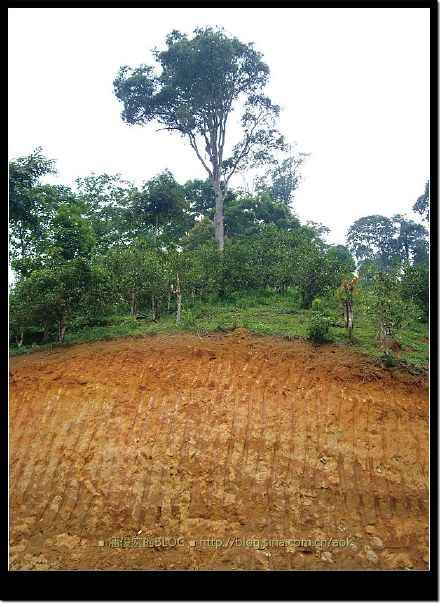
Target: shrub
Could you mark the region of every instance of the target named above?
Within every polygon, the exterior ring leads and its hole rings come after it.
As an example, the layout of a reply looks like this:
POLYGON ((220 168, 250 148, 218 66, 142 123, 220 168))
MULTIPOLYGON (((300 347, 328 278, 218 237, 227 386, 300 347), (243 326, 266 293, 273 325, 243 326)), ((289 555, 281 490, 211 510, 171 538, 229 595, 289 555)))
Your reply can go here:
POLYGON ((392 355, 388 353, 384 353, 382 357, 382 361, 385 366, 389 368, 392 367, 394 367, 396 364, 396 359, 392 355))
POLYGON ((318 311, 313 311, 309 322, 308 329, 308 339, 317 344, 322 343, 328 341, 332 341, 329 334, 330 324, 330 320, 322 313, 318 311))

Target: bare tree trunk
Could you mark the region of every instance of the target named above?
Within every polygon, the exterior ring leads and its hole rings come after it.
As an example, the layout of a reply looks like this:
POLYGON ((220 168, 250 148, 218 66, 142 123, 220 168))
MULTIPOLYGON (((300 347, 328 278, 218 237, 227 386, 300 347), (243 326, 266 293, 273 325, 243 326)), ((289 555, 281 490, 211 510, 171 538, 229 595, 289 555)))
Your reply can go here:
POLYGON ((24 231, 23 227, 20 227, 19 237, 20 239, 21 254, 21 258, 24 259, 26 255, 26 251, 24 239, 24 231))
POLYGON ((218 241, 220 250, 222 251, 224 247, 224 232, 223 209, 224 196, 221 189, 220 182, 212 180, 212 182, 215 194, 215 210, 214 223, 215 237, 218 241))
POLYGON ((171 297, 171 290, 168 291, 167 304, 167 312, 169 315, 170 311, 171 297))
POLYGON ((181 314, 181 302, 182 298, 181 294, 178 294, 177 297, 177 306, 176 317, 176 321, 177 323, 180 322, 181 314))
POLYGON ((348 301, 347 306, 347 311, 348 315, 347 320, 347 324, 348 336, 350 340, 352 340, 353 334, 353 310, 352 303, 348 301))
POLYGON ((138 302, 136 294, 133 292, 132 296, 131 307, 131 314, 132 316, 137 317, 138 313, 138 302))
POLYGON ((156 219, 155 230, 155 236, 157 239, 159 232, 159 218, 157 215, 156 219))
POLYGON ((66 319, 65 315, 63 315, 59 322, 59 342, 63 342, 67 325, 66 323, 66 319))
POLYGON ((352 340, 353 328, 353 304, 350 300, 346 299, 343 302, 344 324, 348 334, 349 339, 352 340))
POLYGON ((176 279, 176 286, 172 285, 171 286, 171 290, 176 296, 177 305, 176 316, 176 320, 177 324, 180 320, 181 316, 181 304, 182 298, 180 284, 179 278, 179 274, 177 272, 176 279))
POLYGON ((388 355, 392 350, 392 346, 394 339, 391 329, 389 326, 381 322, 379 328, 378 338, 381 346, 384 352, 388 355))
POLYGON ((25 330, 21 329, 19 338, 17 338, 17 344, 19 348, 23 345, 24 335, 24 331, 25 330))
POLYGON ((159 303, 157 299, 156 299, 154 295, 152 295, 152 319, 155 323, 158 320, 159 316, 159 303))

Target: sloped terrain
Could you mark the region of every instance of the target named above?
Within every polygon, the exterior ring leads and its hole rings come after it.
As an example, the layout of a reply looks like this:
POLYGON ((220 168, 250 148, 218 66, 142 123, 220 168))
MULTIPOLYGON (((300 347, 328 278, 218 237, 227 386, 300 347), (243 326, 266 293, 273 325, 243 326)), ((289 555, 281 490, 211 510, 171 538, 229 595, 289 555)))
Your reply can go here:
POLYGON ((306 342, 251 336, 241 329, 226 335, 169 335, 77 345, 10 359, 10 569, 423 569, 428 568, 428 391, 426 378, 378 368, 371 361, 349 349, 331 345, 315 347, 306 342))

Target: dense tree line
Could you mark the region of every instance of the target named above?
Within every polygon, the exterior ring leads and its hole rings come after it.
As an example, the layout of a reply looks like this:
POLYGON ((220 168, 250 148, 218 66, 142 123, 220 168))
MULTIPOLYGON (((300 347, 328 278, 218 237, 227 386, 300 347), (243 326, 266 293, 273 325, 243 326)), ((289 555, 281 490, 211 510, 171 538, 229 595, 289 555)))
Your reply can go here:
POLYGON ((282 294, 293 286, 299 289, 303 307, 309 307, 316 296, 338 286, 341 279, 351 275, 355 267, 352 256, 345 247, 328 245, 323 240, 320 227, 314 224, 302 225, 283 196, 271 193, 272 178, 265 191, 261 181, 257 194, 251 195, 229 190, 225 198, 225 243, 223 251, 219 248, 214 229, 215 197, 209 181, 192 180, 180 185, 168 170, 138 188, 117 175, 92 175, 77 180, 75 192, 66 186, 42 184, 43 176, 55 172, 55 164, 43 156, 39 148, 31 154, 10 162, 10 245, 11 263, 16 277, 10 296, 12 338, 25 342, 27 331, 38 329, 44 332, 44 340, 63 339, 66 329, 80 319, 84 325, 113 312, 130 312, 134 316, 157 320, 165 313, 175 312, 177 303, 176 285, 184 305, 194 299, 223 298, 237 291, 271 288, 282 294))
POLYGON ((230 189, 225 197, 225 243, 223 251, 219 248, 214 229, 215 197, 209 181, 193 180, 180 185, 168 170, 137 187, 116 175, 93 175, 76 180, 76 191, 64 186, 42 184, 43 176, 55 172, 55 162, 44 157, 38 148, 31 155, 10 162, 10 255, 15 277, 10 296, 10 336, 20 344, 26 342, 27 334, 37 330, 43 333, 43 340, 63 339, 68 326, 92 324, 104 317, 119 312, 156 321, 163 315, 178 311, 196 299, 222 299, 240 291, 271 289, 282 295, 294 286, 300 294, 302 308, 311 308, 313 301, 336 290, 343 279, 352 278, 357 266, 362 287, 375 291, 378 320, 384 333, 399 321, 382 318, 406 301, 420 308, 424 319, 428 318, 429 298, 428 238, 426 228, 402 216, 367 216, 356 221, 348 231, 347 246, 325 244, 323 236, 328 229, 316 223, 301 224, 284 196, 273 192, 273 179, 260 180, 257 193, 252 195, 230 189), (391 297, 399 300, 390 306, 391 297), (394 294, 386 296, 386 287, 394 294))

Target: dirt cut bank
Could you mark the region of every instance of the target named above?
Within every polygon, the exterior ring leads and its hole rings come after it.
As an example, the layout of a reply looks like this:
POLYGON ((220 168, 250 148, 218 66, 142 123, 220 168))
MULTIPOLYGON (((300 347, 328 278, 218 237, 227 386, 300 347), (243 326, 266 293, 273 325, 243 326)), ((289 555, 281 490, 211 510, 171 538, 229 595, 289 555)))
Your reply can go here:
POLYGON ((10 569, 420 569, 428 567, 428 393, 426 378, 380 369, 353 351, 328 344, 317 348, 306 342, 257 337, 239 331, 226 335, 175 335, 84 344, 10 359, 10 569))

